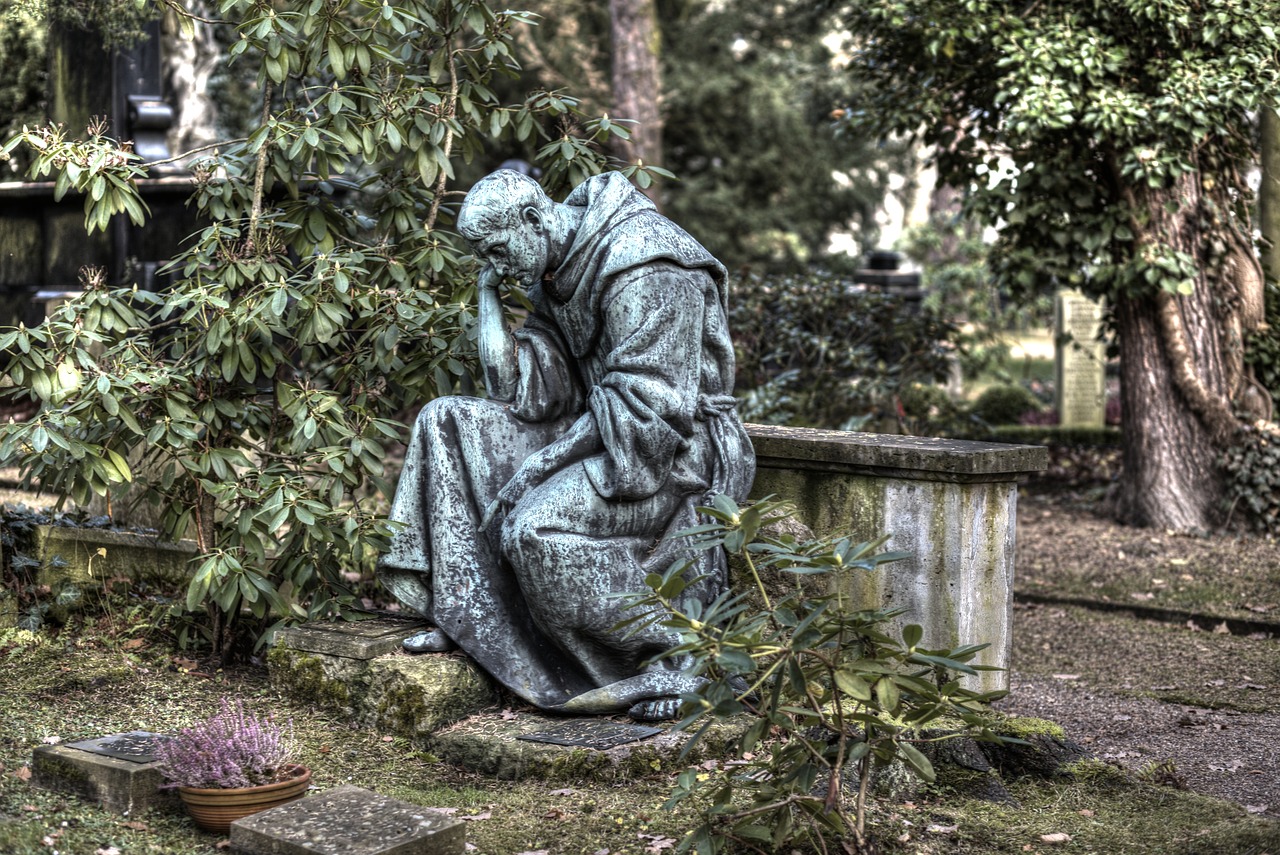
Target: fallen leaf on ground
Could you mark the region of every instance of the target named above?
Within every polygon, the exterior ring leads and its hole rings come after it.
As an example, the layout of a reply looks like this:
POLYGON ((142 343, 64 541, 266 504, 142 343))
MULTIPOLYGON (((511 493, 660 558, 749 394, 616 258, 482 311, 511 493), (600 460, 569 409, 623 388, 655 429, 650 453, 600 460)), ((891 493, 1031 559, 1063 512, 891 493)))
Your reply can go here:
POLYGON ((927 831, 932 834, 936 834, 945 835, 955 833, 958 829, 958 825, 948 825, 932 824, 927 827, 927 831))
POLYGON ((150 827, 145 822, 139 821, 127 821, 120 823, 123 827, 138 831, 149 831, 150 827))
POLYGON ((182 657, 174 657, 172 661, 174 667, 178 670, 188 672, 192 671, 198 668, 198 663, 192 660, 182 657))
POLYGON ((647 855, 655 855, 665 850, 673 850, 677 841, 673 838, 660 836, 640 835, 641 838, 650 838, 652 841, 645 846, 644 851, 647 855))
POLYGON ((571 816, 569 813, 562 808, 557 807, 553 807, 546 812, 543 816, 543 818, 548 819, 563 820, 571 816))
POLYGON ((474 821, 485 820, 491 818, 492 812, 488 810, 472 815, 459 816, 458 819, 465 821, 474 821))
POLYGON ((15 777, 23 781, 30 781, 32 774, 29 766, 22 766, 14 772, 15 777))
POLYGON ((122 648, 126 650, 135 650, 144 647, 147 643, 145 639, 139 638, 135 638, 126 641, 122 644, 122 648))
POLYGON ((1040 836, 1041 841, 1047 844, 1064 844, 1071 841, 1071 835, 1060 832, 1045 834, 1040 836))
POLYGON ((557 796, 567 796, 575 794, 576 790, 569 788, 562 788, 550 792, 550 795, 557 796))
POLYGON ((35 805, 27 804, 21 805, 21 809, 27 812, 35 812, 39 810, 35 805))
POLYGON ((1134 592, 1129 595, 1132 599, 1140 601, 1148 601, 1154 599, 1154 593, 1146 593, 1134 592))

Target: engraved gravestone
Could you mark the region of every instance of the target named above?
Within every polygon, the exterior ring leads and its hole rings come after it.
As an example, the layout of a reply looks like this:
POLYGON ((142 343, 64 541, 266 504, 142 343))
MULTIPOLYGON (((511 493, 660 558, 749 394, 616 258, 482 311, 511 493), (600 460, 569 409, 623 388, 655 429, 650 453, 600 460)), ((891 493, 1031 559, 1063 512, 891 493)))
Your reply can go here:
POLYGON ((1101 427, 1105 422, 1105 344, 1099 339, 1103 310, 1102 305, 1078 291, 1060 290, 1055 297, 1055 358, 1056 400, 1060 424, 1064 426, 1101 427))
POLYGON ((145 731, 135 731, 62 744, 36 746, 31 759, 32 785, 42 789, 73 793, 117 812, 134 814, 156 805, 175 801, 173 791, 160 789, 164 780, 154 756, 156 742, 168 737, 145 731))

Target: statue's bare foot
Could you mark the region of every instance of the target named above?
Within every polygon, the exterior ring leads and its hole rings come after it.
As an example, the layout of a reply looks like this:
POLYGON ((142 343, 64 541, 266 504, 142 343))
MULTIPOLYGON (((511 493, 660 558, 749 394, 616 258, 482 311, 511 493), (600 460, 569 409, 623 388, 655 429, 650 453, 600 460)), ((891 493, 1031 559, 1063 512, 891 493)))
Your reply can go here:
POLYGON ((433 629, 420 632, 406 639, 401 646, 409 653, 434 653, 451 651, 458 646, 439 629, 433 629))
POLYGON ((634 720, 641 721, 663 721, 676 719, 679 714, 681 699, 672 697, 662 697, 639 702, 633 705, 628 711, 628 716, 634 720))

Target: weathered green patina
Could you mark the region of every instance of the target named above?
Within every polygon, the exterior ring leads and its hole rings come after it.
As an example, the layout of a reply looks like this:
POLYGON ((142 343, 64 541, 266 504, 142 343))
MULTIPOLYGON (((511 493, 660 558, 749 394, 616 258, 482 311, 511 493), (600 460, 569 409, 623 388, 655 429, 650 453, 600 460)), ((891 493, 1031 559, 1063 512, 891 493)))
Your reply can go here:
MULTIPOLYGON (((922 625, 925 647, 954 647, 966 644, 990 644, 976 662, 1006 668, 1010 665, 1017 477, 1045 467, 1048 453, 1043 447, 753 425, 748 429, 758 454, 758 471, 752 496, 778 495, 794 501, 800 521, 819 536, 848 535, 867 541, 888 533, 887 550, 908 552, 910 557, 872 573, 848 572, 837 582, 853 608, 903 607, 907 610, 895 623, 922 625)), ((1007 672, 989 671, 965 679, 970 688, 986 691, 1008 688, 1007 672)))
MULTIPOLYGON (((609 595, 641 590, 646 573, 666 568, 682 545, 663 536, 697 523, 695 507, 716 491, 744 500, 754 472, 754 455, 732 399, 734 359, 725 319, 725 268, 617 173, 590 177, 562 203, 551 202, 534 180, 503 169, 477 183, 459 211, 458 228, 485 266, 479 279, 480 349, 490 400, 453 396, 427 404, 414 427, 391 517, 407 526, 396 535, 380 569, 382 581, 402 601, 440 627, 409 642, 411 650, 442 650, 455 643, 514 694, 542 709, 571 713, 630 713, 641 719, 674 714, 674 698, 696 686, 677 661, 650 661, 672 646, 673 637, 658 627, 630 634, 615 629, 627 607, 609 595), (507 330, 499 287, 508 276, 524 288, 534 309, 514 335, 507 330)), ((725 585, 724 556, 709 550, 690 573, 704 579, 688 588, 686 597, 709 600, 725 585)))

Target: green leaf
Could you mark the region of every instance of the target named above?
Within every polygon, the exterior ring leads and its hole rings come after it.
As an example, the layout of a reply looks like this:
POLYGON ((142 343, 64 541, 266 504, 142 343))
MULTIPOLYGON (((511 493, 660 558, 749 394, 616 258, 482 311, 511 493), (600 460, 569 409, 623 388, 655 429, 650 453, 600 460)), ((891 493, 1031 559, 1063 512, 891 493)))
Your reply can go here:
POLYGON ((911 768, 925 781, 931 783, 935 780, 935 772, 931 763, 926 756, 910 743, 903 742, 898 744, 899 751, 907 765, 911 768))

